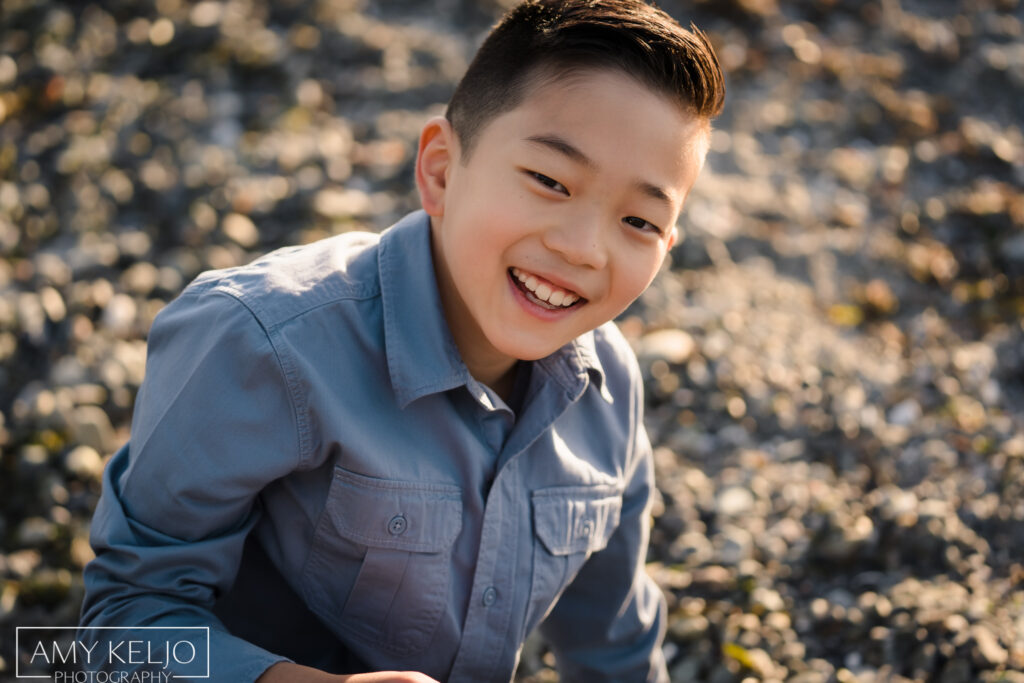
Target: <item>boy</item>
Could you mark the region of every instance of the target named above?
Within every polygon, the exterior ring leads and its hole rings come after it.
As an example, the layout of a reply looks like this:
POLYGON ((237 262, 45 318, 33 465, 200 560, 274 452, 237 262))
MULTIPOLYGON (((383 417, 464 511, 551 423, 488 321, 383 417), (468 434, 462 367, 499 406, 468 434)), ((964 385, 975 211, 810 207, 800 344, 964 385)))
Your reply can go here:
POLYGON ((660 645, 665 621, 663 598, 644 570, 653 467, 642 420, 641 377, 629 348, 610 321, 648 286, 676 238, 675 222, 708 150, 709 120, 720 111, 725 88, 708 41, 638 0, 540 0, 519 5, 490 33, 458 87, 445 116, 424 124, 415 175, 424 207, 380 235, 349 234, 274 253, 245 267, 203 274, 158 316, 150 334, 147 377, 138 397, 131 440, 110 462, 92 530, 97 557, 87 568, 83 625, 210 626, 210 676, 221 681, 509 681, 525 636, 538 625, 553 647, 563 681, 667 681, 660 645))

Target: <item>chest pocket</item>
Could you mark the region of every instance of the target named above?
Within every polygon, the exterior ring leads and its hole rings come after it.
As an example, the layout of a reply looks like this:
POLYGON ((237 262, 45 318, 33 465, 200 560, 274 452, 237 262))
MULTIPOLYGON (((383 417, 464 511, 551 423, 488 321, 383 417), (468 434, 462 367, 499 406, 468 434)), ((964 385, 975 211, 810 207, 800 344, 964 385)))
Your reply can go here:
POLYGON ((461 530, 461 489, 451 485, 377 479, 336 468, 324 511, 316 527, 312 549, 303 572, 303 594, 310 608, 342 639, 351 638, 398 657, 421 652, 430 641, 449 600, 451 547, 461 530))
POLYGON ((616 487, 608 485, 592 486, 551 487, 534 491, 531 500, 535 534, 533 572, 530 603, 524 636, 530 632, 548 613, 564 590, 572 581, 591 554, 605 548, 619 524, 622 504, 621 491, 616 487))

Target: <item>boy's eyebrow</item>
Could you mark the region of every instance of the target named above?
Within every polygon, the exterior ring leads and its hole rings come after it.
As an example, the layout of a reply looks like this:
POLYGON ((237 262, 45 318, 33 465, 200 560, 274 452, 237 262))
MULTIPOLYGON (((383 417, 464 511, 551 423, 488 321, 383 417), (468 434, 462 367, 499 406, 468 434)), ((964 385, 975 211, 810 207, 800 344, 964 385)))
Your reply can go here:
POLYGON ((596 168, 596 163, 576 147, 560 136, 554 135, 533 135, 526 138, 526 141, 545 146, 558 152, 576 162, 590 168, 596 168))
POLYGON ((661 188, 645 181, 637 181, 635 184, 636 187, 649 196, 657 200, 668 204, 672 203, 671 199, 665 191, 661 188))
MULTIPOLYGON (((575 146, 560 136, 551 134, 533 135, 526 137, 526 141, 549 148, 588 168, 594 169, 598 166, 593 160, 575 146)), ((662 202, 672 204, 671 198, 663 189, 649 182, 639 180, 635 181, 635 187, 647 195, 662 202)))

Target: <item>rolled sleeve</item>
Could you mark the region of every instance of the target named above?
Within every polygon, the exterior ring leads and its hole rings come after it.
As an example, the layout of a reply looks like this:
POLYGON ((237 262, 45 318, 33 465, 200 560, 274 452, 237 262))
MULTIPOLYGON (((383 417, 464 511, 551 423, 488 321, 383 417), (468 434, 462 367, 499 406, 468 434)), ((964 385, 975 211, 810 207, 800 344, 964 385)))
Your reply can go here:
POLYGON ((258 493, 269 483, 295 469, 301 461, 296 415, 276 351, 265 329, 240 300, 216 289, 196 287, 175 300, 158 316, 151 331, 145 381, 137 399, 130 442, 113 457, 104 474, 103 491, 92 522, 91 541, 97 556, 84 570, 86 592, 80 625, 92 627, 209 626, 210 675, 216 680, 253 681, 281 657, 231 635, 211 612, 216 599, 231 587, 237 572, 245 540, 259 518, 258 493))
POLYGON ((620 523, 606 547, 589 558, 540 629, 555 654, 561 679, 566 682, 668 682, 668 676, 661 648, 665 632, 666 608, 664 596, 645 570, 654 479, 651 446, 640 419, 642 396, 636 395, 634 430, 631 464, 633 470, 624 492, 620 523))

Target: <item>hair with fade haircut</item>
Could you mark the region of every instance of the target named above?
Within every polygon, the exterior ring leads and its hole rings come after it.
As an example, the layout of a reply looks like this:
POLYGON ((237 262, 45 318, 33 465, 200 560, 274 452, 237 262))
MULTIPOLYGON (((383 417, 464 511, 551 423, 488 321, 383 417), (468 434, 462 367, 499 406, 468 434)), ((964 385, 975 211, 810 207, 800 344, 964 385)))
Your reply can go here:
POLYGON ((695 26, 685 30, 668 14, 640 0, 526 0, 505 14, 485 39, 452 96, 445 114, 459 139, 465 163, 481 130, 494 118, 517 107, 535 82, 588 68, 617 69, 674 100, 692 114, 709 122, 721 112, 725 94, 724 78, 716 55, 706 35, 695 26))

